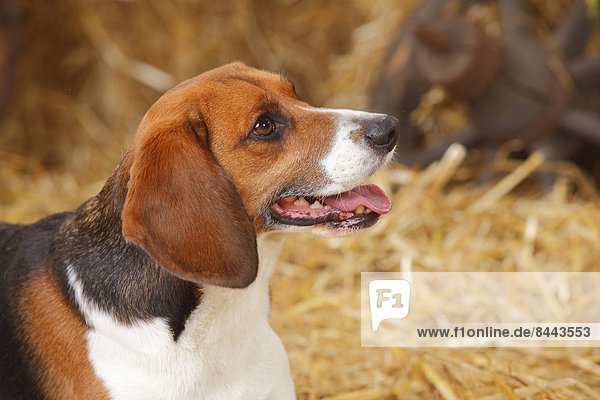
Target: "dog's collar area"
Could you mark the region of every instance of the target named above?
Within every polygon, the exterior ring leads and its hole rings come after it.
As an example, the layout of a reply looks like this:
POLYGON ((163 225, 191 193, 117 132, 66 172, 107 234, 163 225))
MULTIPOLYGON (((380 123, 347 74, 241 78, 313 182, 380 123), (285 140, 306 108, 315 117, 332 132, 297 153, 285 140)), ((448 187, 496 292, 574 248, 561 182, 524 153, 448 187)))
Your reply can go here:
POLYGON ((278 222, 290 225, 308 226, 324 223, 329 223, 336 228, 348 228, 359 229, 373 225, 381 214, 387 214, 391 209, 391 201, 377 185, 364 185, 343 193, 327 196, 290 196, 280 199, 271 206, 272 215, 278 222))

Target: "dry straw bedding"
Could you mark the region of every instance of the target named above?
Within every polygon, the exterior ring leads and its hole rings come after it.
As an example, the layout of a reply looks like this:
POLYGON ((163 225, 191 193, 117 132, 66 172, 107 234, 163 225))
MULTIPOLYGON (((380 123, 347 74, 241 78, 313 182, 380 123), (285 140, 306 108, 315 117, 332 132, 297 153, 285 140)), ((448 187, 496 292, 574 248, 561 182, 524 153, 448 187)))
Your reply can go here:
MULTIPOLYGON (((524 161, 508 160, 501 151, 493 163, 473 163, 461 147, 455 147, 439 162, 422 171, 395 167, 373 179, 390 193, 395 207, 369 234, 336 240, 305 235, 290 236, 272 285, 273 311, 272 322, 287 348, 300 399, 600 399, 600 351, 596 349, 376 349, 360 347, 360 271, 398 271, 402 264, 416 271, 600 271, 600 199, 595 185, 573 165, 546 161, 536 153, 524 161), (551 185, 540 185, 540 171, 557 178, 551 185)), ((259 1, 219 2, 198 0, 78 1, 21 0, 24 17, 21 54, 13 103, 0 128, 0 220, 30 222, 46 214, 73 208, 97 192, 118 161, 144 111, 168 84, 234 59, 278 71, 283 64, 303 95, 313 103, 332 106, 364 108, 386 43, 416 1, 259 1)), ((553 29, 569 1, 533 1, 535 28, 542 34, 553 29)), ((470 13, 494 31, 497 9, 479 6, 470 13)), ((453 124, 456 113, 433 110, 432 116, 451 115, 425 122, 433 128, 453 124)))
POLYGON ((451 399, 514 399, 529 398, 552 399, 599 398, 600 351, 596 349, 425 349, 417 350, 360 348, 360 271, 398 271, 409 262, 414 271, 597 271, 600 252, 600 203, 592 182, 588 182, 574 167, 546 162, 536 153, 524 162, 498 160, 488 168, 500 174, 480 184, 455 182, 474 173, 473 166, 460 166, 465 150, 454 146, 440 162, 421 172, 409 172, 397 169, 382 174, 374 180, 391 188, 399 180, 404 183, 393 195, 394 209, 370 234, 344 240, 318 239, 308 236, 287 238, 288 248, 274 284, 274 325, 287 345, 299 392, 306 398, 361 399, 401 398, 406 399, 438 398, 451 399), (559 177, 544 195, 529 187, 537 184, 528 178, 540 171, 552 171, 559 177), (573 193, 573 188, 580 185, 584 188, 573 193))

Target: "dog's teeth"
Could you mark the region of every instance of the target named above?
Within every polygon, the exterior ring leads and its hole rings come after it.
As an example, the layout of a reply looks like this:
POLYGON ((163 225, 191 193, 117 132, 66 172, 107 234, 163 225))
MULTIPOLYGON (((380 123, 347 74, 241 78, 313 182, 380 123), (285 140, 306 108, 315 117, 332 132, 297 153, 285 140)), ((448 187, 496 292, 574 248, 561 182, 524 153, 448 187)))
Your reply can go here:
POLYGON ((362 214, 365 213, 365 209, 366 209, 364 205, 360 205, 353 211, 358 214, 362 214))
POLYGON ((371 209, 367 208, 366 207, 365 214, 371 213, 373 211, 371 209))
POLYGON ((331 209, 332 207, 327 204, 325 204, 324 208, 327 209, 331 209))
POLYGON ((308 206, 309 204, 309 202, 303 197, 299 197, 298 199, 294 201, 294 204, 300 206, 308 206))
POLYGON ((325 207, 317 200, 312 204, 311 203, 310 208, 315 209, 321 209, 325 207))
POLYGON ((283 198, 283 201, 289 203, 293 202, 298 198, 295 196, 291 196, 283 198))

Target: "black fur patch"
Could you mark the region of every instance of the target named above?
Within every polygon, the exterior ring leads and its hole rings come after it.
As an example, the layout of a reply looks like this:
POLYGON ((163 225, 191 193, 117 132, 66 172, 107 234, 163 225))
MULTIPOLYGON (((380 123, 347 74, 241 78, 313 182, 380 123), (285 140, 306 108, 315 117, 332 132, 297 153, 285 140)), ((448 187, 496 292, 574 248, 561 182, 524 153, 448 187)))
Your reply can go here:
POLYGON ((60 282, 72 304, 74 304, 73 294, 67 283, 66 267, 70 266, 76 274, 78 281, 82 284, 84 295, 101 309, 109 313, 122 323, 129 324, 136 320, 147 320, 157 317, 166 318, 175 340, 179 337, 190 314, 198 306, 200 289, 195 284, 179 279, 157 264, 145 251, 133 244, 126 242, 122 235, 121 212, 125 200, 126 188, 120 185, 116 172, 98 195, 82 205, 58 232, 52 256, 52 261, 60 282))

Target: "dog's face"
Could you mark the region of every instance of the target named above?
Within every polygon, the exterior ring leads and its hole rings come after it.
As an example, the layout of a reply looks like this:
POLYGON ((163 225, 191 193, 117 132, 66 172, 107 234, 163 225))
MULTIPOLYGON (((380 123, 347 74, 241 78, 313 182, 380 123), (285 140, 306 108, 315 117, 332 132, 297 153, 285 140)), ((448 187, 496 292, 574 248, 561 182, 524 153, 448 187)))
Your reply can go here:
MULTIPOLYGON (((188 258, 176 253, 190 249, 190 234, 218 238, 216 247, 226 248, 224 241, 235 242, 239 236, 249 237, 252 242, 255 234, 273 230, 293 230, 310 229, 322 233, 335 234, 358 230, 373 225, 381 214, 388 212, 391 206, 388 197, 374 185, 358 186, 389 159, 397 142, 396 119, 386 115, 344 110, 314 108, 298 98, 292 84, 283 77, 236 63, 215 69, 181 84, 164 95, 148 112, 139 128, 133 147, 133 163, 130 173, 129 191, 123 214, 125 236, 145 249, 162 263, 182 264, 176 258, 188 258), (178 236, 187 249, 171 242, 172 236, 178 236)), ((191 246, 206 246, 204 242, 191 239, 191 246)), ((242 252, 247 242, 234 247, 236 252, 242 252)), ((186 278, 185 272, 175 271, 186 278)))

